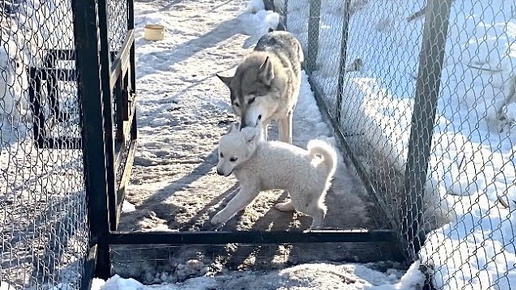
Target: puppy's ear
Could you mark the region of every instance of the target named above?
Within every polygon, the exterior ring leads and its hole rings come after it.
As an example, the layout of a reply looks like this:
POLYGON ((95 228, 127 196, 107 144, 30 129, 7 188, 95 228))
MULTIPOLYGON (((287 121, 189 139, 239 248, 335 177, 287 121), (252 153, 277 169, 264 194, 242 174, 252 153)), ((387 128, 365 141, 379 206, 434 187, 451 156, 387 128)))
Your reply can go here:
POLYGON ((255 128, 247 127, 245 131, 245 138, 247 143, 253 143, 256 139, 258 136, 258 132, 255 128))
POLYGON ((237 123, 235 122, 233 122, 228 130, 226 134, 230 134, 230 133, 238 131, 238 127, 239 127, 237 123))
POLYGON ((267 85, 270 85, 272 81, 274 78, 274 72, 272 64, 270 59, 268 55, 265 60, 261 65, 259 69, 259 76, 262 82, 267 85))
POLYGON ((230 86, 231 80, 232 82, 233 77, 228 76, 224 76, 217 74, 215 75, 228 87, 230 86))

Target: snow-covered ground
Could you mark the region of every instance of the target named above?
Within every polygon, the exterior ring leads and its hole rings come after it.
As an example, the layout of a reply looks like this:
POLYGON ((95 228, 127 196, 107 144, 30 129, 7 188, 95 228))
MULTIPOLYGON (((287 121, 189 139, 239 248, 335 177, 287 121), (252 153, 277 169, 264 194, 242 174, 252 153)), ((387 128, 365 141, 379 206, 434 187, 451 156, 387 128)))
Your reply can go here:
MULTIPOLYGON (((507 289, 516 284, 516 253, 514 243, 515 229, 516 189, 515 148, 516 134, 514 129, 510 130, 515 121, 516 107, 514 100, 507 102, 514 93, 513 81, 515 64, 516 22, 514 15, 515 1, 454 1, 451 11, 449 30, 432 147, 427 194, 435 197, 436 214, 443 214, 452 221, 428 234, 428 238, 420 254, 422 261, 435 266, 434 285, 446 289, 486 289, 491 286, 497 289, 507 289), (497 111, 507 104, 505 120, 500 121, 497 111)), ((361 69, 346 72, 343 91, 342 124, 345 133, 361 135, 348 138, 370 172, 381 171, 378 167, 377 151, 398 171, 403 172, 406 158, 419 55, 421 48, 424 17, 408 19, 425 5, 426 1, 413 0, 381 1, 351 1, 353 10, 350 20, 346 67, 360 59, 361 69), (377 152, 359 150, 372 147, 377 152)), ((318 60, 314 78, 322 88, 329 104, 335 104, 341 29, 343 21, 343 1, 322 1, 318 60)), ((287 28, 298 36, 307 45, 309 0, 288 1, 287 28)), ((377 183, 381 186, 389 185, 393 170, 377 183)), ((401 202, 399 197, 390 210, 396 212, 401 202)), ((386 195, 398 188, 389 186, 386 195)))
POLYGON ((105 281, 96 278, 93 282, 92 290, 142 290, 146 289, 161 290, 187 289, 191 290, 224 289, 297 289, 301 290, 314 289, 358 289, 381 290, 399 290, 420 289, 424 276, 418 269, 417 262, 400 278, 400 273, 394 270, 383 273, 373 270, 366 265, 356 264, 343 264, 339 265, 320 263, 314 264, 304 264, 280 270, 256 272, 232 272, 228 274, 214 277, 200 277, 192 278, 182 283, 164 283, 160 285, 144 285, 133 279, 124 279, 116 275, 105 281))

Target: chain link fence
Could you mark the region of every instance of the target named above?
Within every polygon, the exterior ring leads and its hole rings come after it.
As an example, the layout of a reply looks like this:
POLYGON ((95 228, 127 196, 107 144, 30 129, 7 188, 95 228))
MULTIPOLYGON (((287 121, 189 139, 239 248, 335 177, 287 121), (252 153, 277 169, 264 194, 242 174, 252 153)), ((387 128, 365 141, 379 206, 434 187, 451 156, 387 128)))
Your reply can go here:
POLYGON ((83 171, 84 167, 81 147, 80 102, 78 98, 74 56, 74 31, 71 1, 15 0, 0 2, 0 199, 0 289, 80 289, 80 285, 85 256, 88 249, 88 230, 86 200, 83 171))
POLYGON ((487 1, 419 0, 274 0, 275 9, 281 13, 287 30, 294 33, 301 41, 307 57, 304 65, 316 93, 328 109, 330 117, 337 125, 344 136, 347 150, 386 217, 385 227, 395 229, 399 234, 401 246, 409 260, 419 260, 429 268, 433 286, 439 289, 514 289, 516 282, 515 216, 516 190, 515 150, 516 146, 516 78, 513 71, 516 66, 516 5, 514 1, 491 0, 487 1))
POLYGON ((15 0, 0 2, 0 231, 0 289, 81 289, 90 285, 94 267, 102 268, 104 277, 109 274, 109 249, 104 241, 98 242, 108 230, 116 228, 117 214, 128 178, 134 154, 136 133, 135 100, 133 12, 131 1, 100 0, 87 3, 75 0, 15 0))
MULTIPOLYGON (((128 18, 128 1, 106 0, 106 14, 107 18, 108 40, 111 61, 114 61, 116 57, 123 45, 124 41, 126 37, 128 24, 127 22, 128 18)), ((121 112, 122 108, 117 108, 121 105, 114 102, 113 107, 114 113, 116 117, 115 119, 121 119, 121 112)), ((120 124, 122 120, 117 120, 114 124, 117 128, 120 124)), ((116 96, 114 96, 112 100, 116 101, 116 96)))

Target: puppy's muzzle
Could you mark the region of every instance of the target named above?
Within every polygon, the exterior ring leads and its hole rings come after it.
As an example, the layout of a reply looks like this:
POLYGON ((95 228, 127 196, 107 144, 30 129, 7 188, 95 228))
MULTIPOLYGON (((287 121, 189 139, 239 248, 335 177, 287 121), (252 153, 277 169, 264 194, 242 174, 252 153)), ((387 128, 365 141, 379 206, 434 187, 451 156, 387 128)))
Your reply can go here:
POLYGON ((217 169, 217 174, 221 176, 227 177, 231 175, 233 172, 233 170, 232 170, 228 173, 227 174, 225 173, 221 170, 217 169))

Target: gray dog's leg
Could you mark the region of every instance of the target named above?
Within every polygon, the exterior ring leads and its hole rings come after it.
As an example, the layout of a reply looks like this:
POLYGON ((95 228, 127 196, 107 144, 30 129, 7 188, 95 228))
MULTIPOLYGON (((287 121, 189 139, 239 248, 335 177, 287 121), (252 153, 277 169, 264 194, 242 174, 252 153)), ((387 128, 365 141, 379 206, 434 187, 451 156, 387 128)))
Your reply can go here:
POLYGON ((292 112, 289 112, 285 118, 279 120, 278 124, 279 138, 280 141, 292 144, 292 122, 293 116, 292 112))

